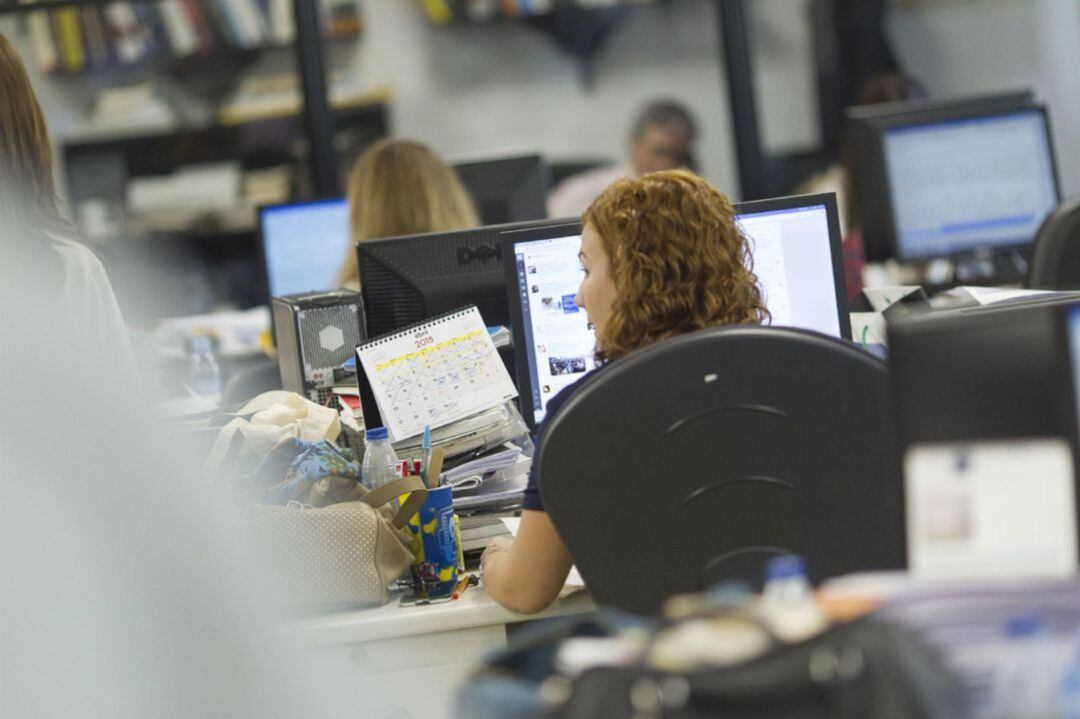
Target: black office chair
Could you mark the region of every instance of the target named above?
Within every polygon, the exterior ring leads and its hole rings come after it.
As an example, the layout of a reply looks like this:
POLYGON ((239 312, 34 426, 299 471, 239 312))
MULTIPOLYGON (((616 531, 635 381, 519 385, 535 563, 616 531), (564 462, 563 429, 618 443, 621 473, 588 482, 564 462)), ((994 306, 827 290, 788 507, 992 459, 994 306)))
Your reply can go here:
POLYGON ((711 329, 662 342, 618 361, 571 398, 551 422, 537 460, 545 506, 598 604, 653 615, 669 595, 701 590, 720 580, 738 579, 759 585, 765 560, 793 552, 805 556, 814 582, 851 571, 901 568, 904 564, 901 491, 886 364, 852 345, 813 332, 744 326, 711 329))
POLYGON ((1031 289, 1054 290, 1080 290, 1080 198, 1063 204, 1044 221, 1035 239, 1026 286, 1031 289))
POLYGON ((222 406, 242 405, 262 393, 282 389, 282 383, 279 365, 277 359, 265 359, 250 367, 240 370, 227 381, 222 392, 222 406))

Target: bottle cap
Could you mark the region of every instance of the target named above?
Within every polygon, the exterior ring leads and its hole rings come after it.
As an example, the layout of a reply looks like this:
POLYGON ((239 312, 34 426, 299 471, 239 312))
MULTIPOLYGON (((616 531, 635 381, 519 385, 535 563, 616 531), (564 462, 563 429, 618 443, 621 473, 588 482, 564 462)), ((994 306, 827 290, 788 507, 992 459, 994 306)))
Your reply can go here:
POLYGON ((366 430, 365 435, 366 440, 375 440, 388 439, 388 430, 384 427, 374 427, 366 430))
POLYGON ((806 577, 806 564, 803 558, 797 555, 783 555, 770 560, 765 564, 764 577, 766 582, 797 577, 806 577))
POLYGON ((1020 613, 1009 617, 1006 621, 1004 627, 1004 632, 1007 637, 1014 638, 1028 637, 1041 633, 1044 629, 1044 621, 1040 615, 1032 613, 1020 613))

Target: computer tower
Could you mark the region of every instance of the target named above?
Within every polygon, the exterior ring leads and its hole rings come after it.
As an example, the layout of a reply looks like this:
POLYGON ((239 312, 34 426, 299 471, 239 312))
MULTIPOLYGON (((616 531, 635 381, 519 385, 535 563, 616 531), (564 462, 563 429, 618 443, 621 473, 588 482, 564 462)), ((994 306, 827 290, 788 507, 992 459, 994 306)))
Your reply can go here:
POLYGON ((364 339, 362 301, 358 293, 340 290, 273 297, 272 308, 281 377, 284 389, 298 393, 319 404, 325 404, 336 380, 344 380, 346 373, 341 369, 342 365, 354 355, 356 346, 364 339))

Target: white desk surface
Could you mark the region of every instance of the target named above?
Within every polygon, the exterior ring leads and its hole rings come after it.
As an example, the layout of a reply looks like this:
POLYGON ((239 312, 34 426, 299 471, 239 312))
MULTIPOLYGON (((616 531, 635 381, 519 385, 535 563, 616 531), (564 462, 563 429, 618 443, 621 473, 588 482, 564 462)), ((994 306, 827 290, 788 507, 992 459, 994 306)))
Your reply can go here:
POLYGON ((292 623, 288 628, 303 644, 311 646, 327 646, 360 643, 488 626, 503 625, 530 620, 587 613, 596 609, 591 597, 584 592, 557 601, 545 611, 536 615, 522 615, 503 608, 490 598, 482 588, 471 588, 458 600, 439 604, 403 607, 399 605, 401 593, 393 593, 389 602, 382 606, 312 616, 292 623))

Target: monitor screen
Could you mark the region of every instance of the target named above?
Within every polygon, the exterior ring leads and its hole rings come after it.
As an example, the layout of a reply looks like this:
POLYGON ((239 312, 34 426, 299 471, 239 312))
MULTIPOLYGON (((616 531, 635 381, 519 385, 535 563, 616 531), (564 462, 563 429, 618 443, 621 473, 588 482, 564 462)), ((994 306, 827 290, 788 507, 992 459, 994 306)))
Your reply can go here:
POLYGON ((546 198, 550 183, 550 170, 543 158, 537 155, 524 155, 454 163, 453 168, 473 200, 483 225, 501 224, 546 219, 546 198))
POLYGON ((373 337, 396 331, 432 316, 468 305, 476 305, 488 326, 508 325, 508 313, 506 281, 500 237, 503 231, 550 226, 567 222, 563 220, 514 223, 359 242, 356 247, 368 333, 373 337))
MULTIPOLYGON (((1068 372, 1070 376, 1073 394, 1072 401, 1074 431, 1080 432, 1080 301, 1065 309, 1068 372)), ((1080 433, 1072 439, 1080 444, 1080 433)), ((1080 451, 1078 451, 1076 458, 1079 467, 1080 465, 1080 451)))
POLYGON ((271 297, 331 289, 335 286, 335 278, 350 247, 350 232, 347 201, 342 199, 276 206, 263 208, 260 213, 262 249, 268 289, 271 297))
POLYGON ((885 128, 882 138, 897 257, 909 261, 969 254, 980 249, 1014 249, 1030 245, 1042 221, 1058 204, 1058 192, 1055 167, 1045 113, 1040 107, 999 114, 885 128))
MULTIPOLYGON (((594 353, 595 337, 583 311, 573 302, 583 274, 577 255, 581 245, 580 227, 562 227, 503 234, 504 254, 514 258, 512 287, 511 318, 514 327, 518 381, 525 418, 534 429, 544 419, 548 402, 561 390, 595 367, 594 353)), ((755 269, 774 325, 809 329, 840 338, 850 338, 835 200, 831 194, 738 204, 736 221, 751 243, 755 269)))
POLYGON ((966 97, 939 99, 922 98, 903 101, 851 106, 845 109, 845 128, 850 177, 851 201, 857 209, 858 217, 853 219, 860 226, 866 260, 877 262, 894 257, 894 247, 891 211, 889 207, 887 185, 880 148, 882 130, 889 127, 913 124, 925 124, 928 118, 940 119, 967 117, 1032 108, 1035 104, 1032 90, 966 97))
POLYGON ((536 426, 543 420, 549 399, 596 367, 594 356, 595 335, 584 311, 573 302, 584 273, 577 255, 581 246, 580 227, 572 227, 554 237, 514 242, 513 250, 518 298, 522 320, 520 335, 515 335, 515 360, 519 367, 525 362, 528 368, 528 381, 519 370, 518 387, 527 421, 536 426), (527 397, 533 407, 524 406, 527 397))

